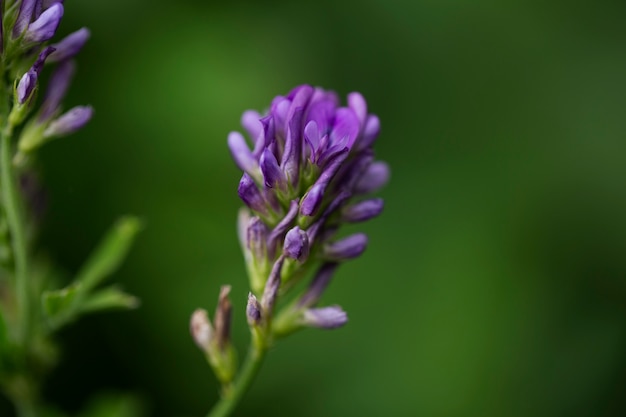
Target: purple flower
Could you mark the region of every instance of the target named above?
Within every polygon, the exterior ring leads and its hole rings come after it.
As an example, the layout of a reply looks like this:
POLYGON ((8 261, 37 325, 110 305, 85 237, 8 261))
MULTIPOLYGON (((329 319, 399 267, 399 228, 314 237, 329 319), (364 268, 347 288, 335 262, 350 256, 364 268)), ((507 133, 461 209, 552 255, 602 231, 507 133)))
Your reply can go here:
MULTIPOLYGON (((38 43, 47 41, 53 37, 58 27, 64 12, 63 4, 59 3, 54 3, 51 7, 44 11, 35 21, 28 25, 28 27, 24 36, 24 40, 28 43, 38 43)), ((30 12, 32 16, 32 10, 30 12)))
POLYGON ((67 135, 80 129, 92 118, 93 112, 93 108, 90 106, 78 106, 73 108, 50 123, 44 132, 44 137, 55 137, 67 135))
POLYGON ((262 292, 261 308, 257 308, 255 299, 249 298, 248 317, 250 323, 256 323, 260 314, 267 315, 269 324, 277 298, 288 292, 311 266, 319 262, 323 263, 308 289, 278 320, 286 330, 303 324, 327 328, 339 327, 347 321, 346 314, 338 307, 312 308, 318 302, 340 262, 360 256, 367 246, 367 236, 360 233, 338 240, 333 238, 342 224, 366 221, 380 214, 384 205, 382 199, 364 199, 363 195, 379 189, 390 177, 387 165, 374 159, 373 145, 380 131, 380 122, 377 116, 369 113, 365 99, 358 93, 349 93, 347 106, 342 106, 334 92, 303 85, 295 88, 286 95, 275 97, 265 115, 251 110, 245 112, 240 120, 249 139, 238 132, 228 134, 228 146, 236 165, 244 172, 237 192, 249 211, 248 217, 265 226, 262 233, 246 236, 248 246, 244 248, 253 291, 258 295, 262 292), (248 243, 266 238, 266 245, 248 243))

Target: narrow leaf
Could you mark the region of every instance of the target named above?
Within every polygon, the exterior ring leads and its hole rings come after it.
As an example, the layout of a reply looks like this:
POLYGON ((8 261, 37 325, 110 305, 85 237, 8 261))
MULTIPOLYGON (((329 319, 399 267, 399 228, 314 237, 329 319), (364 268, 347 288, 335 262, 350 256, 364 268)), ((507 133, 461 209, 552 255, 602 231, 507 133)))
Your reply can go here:
POLYGON ((116 287, 109 287, 98 291, 93 294, 88 296, 79 306, 81 313, 87 313, 105 310, 118 309, 129 309, 136 308, 139 304, 139 299, 126 293, 125 293, 116 287))
POLYGON ((51 291, 45 291, 42 296, 43 310, 48 319, 54 320, 59 317, 70 315, 74 307, 74 301, 76 300, 77 296, 81 290, 80 285, 74 284, 62 289, 51 291))
POLYGON ((137 218, 128 216, 119 220, 100 243, 92 253, 77 276, 76 282, 81 283, 82 291, 86 293, 95 287, 107 277, 118 269, 121 263, 126 256, 136 235, 141 228, 141 223, 137 218))

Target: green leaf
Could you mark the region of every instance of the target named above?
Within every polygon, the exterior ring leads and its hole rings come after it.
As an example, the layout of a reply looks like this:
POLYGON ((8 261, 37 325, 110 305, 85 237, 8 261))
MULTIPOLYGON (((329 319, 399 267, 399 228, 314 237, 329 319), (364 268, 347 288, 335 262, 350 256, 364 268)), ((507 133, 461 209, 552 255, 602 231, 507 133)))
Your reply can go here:
POLYGON ((43 311, 47 318, 52 322, 64 322, 72 318, 78 297, 82 289, 80 284, 73 284, 63 289, 51 291, 45 291, 42 296, 43 311))
POLYGON ((88 292, 99 284, 108 276, 117 270, 130 249, 136 235, 141 228, 141 223, 137 218, 128 216, 120 219, 108 233, 91 255, 78 274, 76 280, 82 287, 81 291, 88 292))
POLYGON ((139 305, 139 301, 137 298, 122 291, 114 286, 100 290, 89 296, 82 302, 79 308, 82 313, 87 313, 105 310, 118 309, 130 309, 135 308, 139 305))
POLYGON ((78 416, 81 417, 140 417, 145 415, 143 402, 137 397, 132 395, 117 393, 106 393, 99 395, 90 401, 87 406, 78 416))
POLYGON ((52 318, 68 312, 72 309, 76 298, 81 289, 80 285, 74 284, 60 290, 46 291, 43 293, 42 298, 44 312, 48 317, 52 318))

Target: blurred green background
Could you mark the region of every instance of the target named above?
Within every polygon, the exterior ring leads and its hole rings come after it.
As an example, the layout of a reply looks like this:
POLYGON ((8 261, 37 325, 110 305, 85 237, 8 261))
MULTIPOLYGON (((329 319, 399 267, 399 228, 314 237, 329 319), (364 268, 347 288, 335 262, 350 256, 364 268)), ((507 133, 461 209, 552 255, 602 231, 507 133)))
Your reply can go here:
POLYGON ((67 105, 90 103, 97 109, 94 121, 81 133, 46 146, 40 160, 41 175, 49 192, 49 209, 40 242, 65 270, 74 272, 110 224, 123 213, 138 214, 147 225, 116 280, 143 300, 139 311, 89 317, 61 334, 65 357, 49 381, 46 397, 68 411, 79 410, 96 391, 132 392, 150 416, 202 416, 217 399, 217 383, 188 334, 188 317, 197 306, 213 310, 220 284, 233 283, 235 340, 243 353, 248 340, 244 317, 247 283, 235 232, 238 174, 226 147, 227 132, 240 129, 239 116, 248 108, 263 110, 273 97, 305 82, 346 93, 360 90, 383 123, 376 154, 391 165, 393 178, 382 194, 387 203, 384 215, 363 227, 372 241, 364 257, 342 266, 324 300, 339 303, 349 312, 350 324, 337 332, 305 331, 277 345, 236 416, 626 416, 626 19, 626 2, 406 0, 285 1, 91 0, 67 2, 62 34, 88 25, 93 37, 79 58, 79 70, 67 105))

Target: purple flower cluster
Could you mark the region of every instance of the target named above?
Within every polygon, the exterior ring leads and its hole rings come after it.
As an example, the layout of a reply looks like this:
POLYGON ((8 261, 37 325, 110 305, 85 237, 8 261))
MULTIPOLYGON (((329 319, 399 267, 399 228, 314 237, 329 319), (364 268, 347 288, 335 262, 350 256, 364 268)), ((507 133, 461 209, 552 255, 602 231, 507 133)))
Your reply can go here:
POLYGON ((9 77, 17 79, 15 91, 15 102, 8 122, 13 126, 20 124, 33 106, 42 70, 45 64, 58 63, 57 67, 50 78, 45 96, 38 114, 24 130, 19 143, 19 152, 28 153, 50 138, 67 135, 83 127, 92 118, 93 110, 90 106, 78 106, 61 115, 61 103, 70 85, 74 72, 74 65, 72 59, 84 46, 90 35, 89 29, 82 28, 54 44, 46 45, 56 32, 64 13, 63 1, 38 0, 0 1, 0 19, 3 27, 8 33, 0 32, 0 46, 4 61, 12 61, 14 65, 6 67, 15 72, 8 73, 9 77))
POLYGON ((335 328, 347 323, 347 315, 337 306, 319 308, 315 307, 340 262, 361 255, 367 246, 367 235, 360 233, 337 239, 336 234, 341 224, 366 221, 380 214, 383 208, 382 199, 365 197, 382 187, 389 179, 389 170, 385 162, 375 161, 372 146, 379 133, 380 125, 378 117, 368 113, 366 102, 360 93, 349 93, 347 106, 341 106, 336 93, 302 84, 287 95, 275 97, 265 116, 251 110, 243 113, 242 124, 249 135, 250 143, 238 132, 229 133, 228 144, 235 162, 244 172, 239 185, 238 194, 247 207, 240 212, 239 233, 252 287, 247 310, 249 324, 257 326, 267 325, 279 295, 283 295, 313 267, 320 264, 310 286, 275 324, 282 323, 285 332, 304 326, 335 328))

